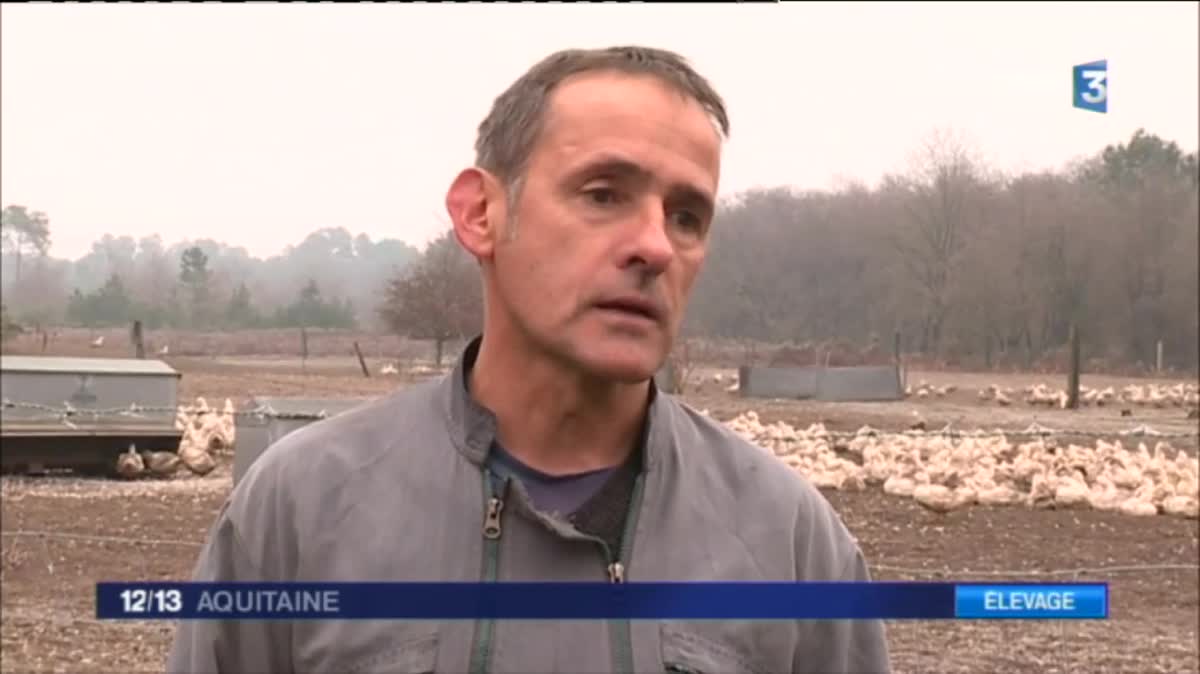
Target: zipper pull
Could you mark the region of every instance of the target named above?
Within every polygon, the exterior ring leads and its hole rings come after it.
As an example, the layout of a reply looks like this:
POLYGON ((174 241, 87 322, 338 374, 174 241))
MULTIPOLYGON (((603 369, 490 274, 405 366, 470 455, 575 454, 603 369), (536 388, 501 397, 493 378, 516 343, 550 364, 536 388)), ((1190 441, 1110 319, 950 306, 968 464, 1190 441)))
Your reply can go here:
POLYGON ((499 539, 502 531, 500 517, 504 504, 500 498, 492 496, 488 501, 483 528, 483 536, 488 539, 499 539))
POLYGON ((610 582, 615 583, 624 583, 624 566, 618 561, 608 565, 607 569, 610 582))

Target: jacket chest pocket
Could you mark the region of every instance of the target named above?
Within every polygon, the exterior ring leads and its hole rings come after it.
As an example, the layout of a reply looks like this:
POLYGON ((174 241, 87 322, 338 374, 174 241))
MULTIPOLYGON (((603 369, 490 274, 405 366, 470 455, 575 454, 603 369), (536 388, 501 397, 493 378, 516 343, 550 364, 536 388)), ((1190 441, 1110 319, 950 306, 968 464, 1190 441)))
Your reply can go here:
POLYGON ((673 625, 663 625, 660 632, 661 653, 664 672, 671 674, 728 674, 737 673, 764 674, 763 671, 734 649, 716 642, 695 632, 673 625))
POLYGON ((438 640, 435 634, 414 639, 410 639, 367 655, 352 662, 342 670, 350 674, 435 674, 438 640))

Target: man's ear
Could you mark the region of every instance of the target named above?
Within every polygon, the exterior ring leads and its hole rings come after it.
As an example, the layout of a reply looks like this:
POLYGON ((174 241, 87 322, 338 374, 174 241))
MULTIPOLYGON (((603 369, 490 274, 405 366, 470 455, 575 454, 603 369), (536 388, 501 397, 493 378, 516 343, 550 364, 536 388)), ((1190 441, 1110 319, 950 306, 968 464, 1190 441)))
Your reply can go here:
POLYGON ((456 237, 464 248, 482 262, 491 257, 505 226, 504 219, 508 210, 504 190, 499 180, 486 171, 473 167, 462 170, 451 184, 446 196, 446 207, 452 223, 456 237))

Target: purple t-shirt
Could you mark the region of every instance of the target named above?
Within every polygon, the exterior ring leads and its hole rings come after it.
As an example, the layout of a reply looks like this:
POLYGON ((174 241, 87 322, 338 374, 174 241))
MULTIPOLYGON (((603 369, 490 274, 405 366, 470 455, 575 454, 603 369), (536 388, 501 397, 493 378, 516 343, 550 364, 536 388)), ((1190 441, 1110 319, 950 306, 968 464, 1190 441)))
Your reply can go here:
POLYGON ((509 453, 497 443, 490 454, 490 468, 499 478, 510 477, 522 483, 537 509, 550 513, 557 513, 562 516, 569 516, 581 507, 602 487, 617 468, 613 467, 566 475, 550 475, 530 467, 509 453))

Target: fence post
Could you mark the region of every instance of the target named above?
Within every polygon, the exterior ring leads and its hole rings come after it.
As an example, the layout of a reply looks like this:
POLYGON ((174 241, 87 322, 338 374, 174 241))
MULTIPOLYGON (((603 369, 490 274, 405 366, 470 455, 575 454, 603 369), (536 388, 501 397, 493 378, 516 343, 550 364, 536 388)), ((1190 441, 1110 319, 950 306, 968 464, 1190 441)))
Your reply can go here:
POLYGON ((1157 341, 1156 348, 1156 373, 1161 374, 1163 367, 1163 342, 1161 339, 1157 341))
POLYGON ((738 367, 738 393, 740 397, 749 397, 750 385, 748 381, 752 365, 743 365, 738 367))
POLYGON ((898 330, 894 332, 893 347, 893 352, 894 360, 900 380, 900 388, 903 390, 906 386, 907 373, 902 362, 902 339, 901 332, 898 330))
POLYGON ((365 378, 370 378, 370 374, 357 341, 354 341, 353 344, 362 372, 365 378))
POLYGON ((302 370, 305 374, 307 371, 306 365, 308 356, 308 337, 306 329, 307 328, 301 327, 301 346, 302 370))
POLYGON ((1079 400, 1080 374, 1080 343, 1079 332, 1076 324, 1072 323, 1070 330, 1070 369, 1068 379, 1068 396, 1067 409, 1077 409, 1079 400))
POLYGON ((145 351, 143 337, 143 329, 141 320, 134 320, 132 328, 132 340, 136 359, 145 359, 145 351))

